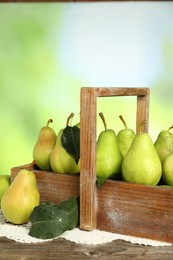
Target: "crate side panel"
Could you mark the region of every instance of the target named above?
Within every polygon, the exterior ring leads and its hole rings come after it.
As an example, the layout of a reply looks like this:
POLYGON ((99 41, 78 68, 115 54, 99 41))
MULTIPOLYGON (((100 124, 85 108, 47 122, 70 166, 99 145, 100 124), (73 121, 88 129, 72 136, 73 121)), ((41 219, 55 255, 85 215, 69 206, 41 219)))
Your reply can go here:
POLYGON ((125 183, 118 181, 107 181, 98 191, 97 201, 98 205, 97 212, 97 229, 103 230, 120 234, 140 237, 149 239, 153 239, 161 241, 169 242, 173 243, 173 228, 172 230, 173 222, 173 191, 171 188, 151 187, 142 185, 138 185, 129 183, 125 183))

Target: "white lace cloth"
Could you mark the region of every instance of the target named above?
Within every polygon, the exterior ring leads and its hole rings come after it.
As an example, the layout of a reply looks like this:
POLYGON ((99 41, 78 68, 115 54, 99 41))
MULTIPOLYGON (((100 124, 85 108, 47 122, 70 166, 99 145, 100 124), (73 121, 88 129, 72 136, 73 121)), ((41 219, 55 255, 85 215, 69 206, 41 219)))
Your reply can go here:
MULTIPOLYGON (((54 239, 63 238, 72 242, 74 242, 79 244, 94 245, 106 243, 110 242, 114 240, 123 240, 132 243, 151 246, 172 246, 172 244, 153 240, 134 237, 113 233, 102 231, 96 229, 92 231, 84 231, 77 228, 72 229, 74 230, 64 232, 62 235, 54 239)), ((30 227, 30 222, 26 225, 16 225, 10 224, 6 222, 4 216, 3 216, 0 211, 0 237, 5 237, 14 241, 22 243, 36 243, 45 242, 53 240, 53 239, 46 239, 48 240, 39 239, 32 237, 28 234, 30 227)))

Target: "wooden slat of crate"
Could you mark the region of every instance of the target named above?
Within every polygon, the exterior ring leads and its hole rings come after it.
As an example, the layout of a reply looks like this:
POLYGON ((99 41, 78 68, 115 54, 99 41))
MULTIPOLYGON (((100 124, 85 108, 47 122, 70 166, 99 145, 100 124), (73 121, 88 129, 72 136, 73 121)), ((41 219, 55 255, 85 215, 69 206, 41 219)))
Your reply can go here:
POLYGON ((34 172, 37 180, 38 188, 39 189, 41 202, 48 202, 57 203, 57 204, 64 200, 66 200, 73 196, 79 196, 79 177, 78 175, 72 176, 74 175, 68 175, 38 170, 34 169, 33 164, 27 164, 17 167, 13 167, 11 170, 11 179, 13 180, 17 174, 21 169, 25 169, 30 170, 34 172))
POLYGON ((109 180, 98 190, 97 197, 97 229, 103 230, 120 234, 140 237, 144 238, 153 239, 161 241, 173 243, 173 188, 166 188, 157 186, 155 187, 134 184, 118 181, 113 181, 109 180))
MULTIPOLYGON (((149 103, 149 98, 150 88, 121 88, 113 87, 109 88, 91 87, 85 87, 81 88, 80 99, 80 162, 80 228, 86 230, 92 230, 97 227, 97 200, 96 177, 96 125, 97 103, 97 97, 124 96, 137 96, 136 126, 136 130, 138 133, 138 127, 140 123, 144 120, 146 121, 145 130, 147 133, 148 129, 149 103)), ((111 210, 111 204, 110 207, 111 210)))

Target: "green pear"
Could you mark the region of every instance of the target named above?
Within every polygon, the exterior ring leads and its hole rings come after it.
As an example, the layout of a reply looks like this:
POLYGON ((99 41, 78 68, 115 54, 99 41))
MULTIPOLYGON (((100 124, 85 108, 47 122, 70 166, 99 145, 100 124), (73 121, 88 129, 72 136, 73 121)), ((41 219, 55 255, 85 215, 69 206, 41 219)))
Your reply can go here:
POLYGON ((140 184, 152 185, 154 186, 158 184, 161 178, 162 170, 162 168, 161 163, 153 143, 148 133, 143 132, 143 126, 145 122, 144 120, 140 125, 140 129, 139 133, 134 139, 122 163, 122 174, 123 180, 128 182, 140 184))
POLYGON ((173 136, 171 132, 170 131, 173 127, 172 125, 171 127, 170 127, 166 130, 162 130, 159 134, 154 144, 156 150, 161 161, 162 163, 163 161, 167 155, 171 153, 173 150, 173 136))
MULTIPOLYGON (((68 174, 78 174, 80 171, 80 165, 79 163, 77 164, 73 156, 65 150, 65 149, 62 145, 61 137, 64 129, 61 129, 58 134, 54 148, 51 153, 50 158, 50 164, 53 172, 57 173, 68 174)), ((68 126, 69 120, 74 116, 73 112, 68 118, 67 121, 66 126, 68 126)))
POLYGON ((162 163, 162 178, 165 184, 171 186, 173 186, 173 152, 170 153, 170 154, 166 156, 162 163))
POLYGON ((10 175, 0 175, 0 201, 1 203, 1 199, 4 193, 9 186, 11 182, 10 175))
POLYGON ((56 141, 56 137, 57 137, 55 132, 49 125, 49 123, 51 123, 54 121, 51 119, 49 119, 46 126, 42 127, 40 131, 38 139, 34 147, 33 152, 33 158, 38 167, 42 170, 48 171, 51 170, 50 161, 50 155, 54 147, 56 141))
POLYGON ((168 185, 164 184, 166 185, 158 185, 159 187, 168 188, 173 188, 173 186, 168 185))
POLYGON ((79 129, 80 127, 80 123, 79 121, 76 125, 79 129))
POLYGON ((124 158, 125 156, 128 151, 130 147, 132 142, 136 135, 134 131, 132 129, 128 128, 126 122, 125 122, 123 117, 122 116, 121 114, 119 117, 123 123, 125 128, 126 129, 122 129, 118 132, 117 137, 120 150, 124 158))
POLYGON ((123 158, 123 156, 119 148, 118 143, 117 137, 115 131, 112 129, 108 129, 106 123, 103 113, 98 113, 101 118, 104 124, 105 130, 102 131, 99 135, 96 146, 96 165, 97 181, 99 186, 100 186, 109 178, 113 178, 121 172, 121 166, 123 158))
POLYGON ((18 173, 15 178, 10 185, 6 190, 2 197, 1 202, 1 209, 4 216, 7 220, 8 221, 15 224, 23 224, 28 222, 29 220, 30 215, 34 208, 35 207, 39 205, 40 201, 40 195, 38 190, 36 178, 34 173, 31 171, 25 169, 21 169, 18 173))

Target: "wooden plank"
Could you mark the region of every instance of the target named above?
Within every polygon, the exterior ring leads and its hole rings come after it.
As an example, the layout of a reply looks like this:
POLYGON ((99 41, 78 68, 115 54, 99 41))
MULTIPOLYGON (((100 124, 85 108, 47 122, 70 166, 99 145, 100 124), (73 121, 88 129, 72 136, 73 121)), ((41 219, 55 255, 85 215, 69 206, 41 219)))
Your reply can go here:
POLYGON ((84 88, 81 89, 85 89, 87 91, 94 91, 97 96, 97 97, 101 97, 118 96, 146 96, 148 93, 149 88, 136 88, 118 87, 88 87, 84 88))
POLYGON ((79 196, 79 175, 74 175, 76 176, 56 173, 38 170, 34 168, 32 164, 29 164, 17 167, 13 167, 11 170, 11 179, 13 180, 17 174, 21 169, 26 169, 30 170, 34 172, 37 180, 38 187, 40 194, 40 198, 41 202, 48 202, 57 203, 57 204, 64 200, 66 200, 73 196, 79 196))
POLYGON ((108 180, 98 191, 97 198, 98 202, 97 227, 98 229, 125 235, 135 236, 144 238, 153 239, 161 241, 173 243, 173 228, 172 230, 173 222, 173 188, 165 188, 157 186, 153 187, 145 185, 141 185, 129 183, 118 181, 114 181, 108 180))
POLYGON ((144 131, 147 132, 148 132, 149 128, 149 109, 150 93, 150 89, 146 87, 144 95, 137 95, 137 105, 136 122, 136 133, 139 133, 139 127, 140 123, 144 120, 146 121, 146 123, 144 127, 144 131))
POLYGON ((86 88, 82 88, 81 91, 80 107, 81 111, 80 122, 80 170, 81 168, 80 175, 80 228, 86 230, 91 230, 96 228, 96 169, 96 159, 95 161, 96 155, 96 93, 94 88, 90 89, 86 88))
POLYGON ((30 260, 34 259, 39 260, 49 260, 47 259, 56 260, 58 259, 63 260, 95 259, 104 260, 114 260, 137 259, 144 260, 148 259, 153 260, 172 260, 173 252, 173 246, 163 246, 159 247, 145 246, 136 244, 132 244, 121 240, 116 240, 108 243, 93 245, 77 244, 61 238, 52 240, 47 242, 39 243, 21 243, 17 242, 1 237, 0 240, 0 244, 1 260, 30 260))

